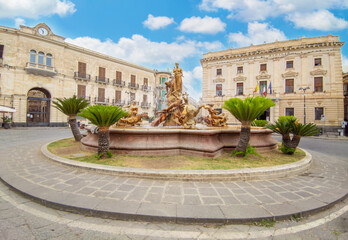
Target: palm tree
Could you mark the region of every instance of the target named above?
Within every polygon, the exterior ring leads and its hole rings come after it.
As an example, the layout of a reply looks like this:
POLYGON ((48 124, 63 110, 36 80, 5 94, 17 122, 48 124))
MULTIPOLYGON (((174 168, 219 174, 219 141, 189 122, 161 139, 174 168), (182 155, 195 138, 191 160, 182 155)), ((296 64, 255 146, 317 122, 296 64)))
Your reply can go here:
POLYGON ((118 121, 122 118, 128 115, 128 112, 124 111, 121 107, 115 106, 110 106, 94 105, 89 107, 82 110, 78 115, 87 119, 91 121, 95 125, 99 126, 98 135, 98 155, 102 158, 106 158, 109 147, 109 128, 118 121))
POLYGON ((229 111, 232 115, 240 121, 242 125, 241 128, 240 138, 236 148, 237 153, 242 152, 237 156, 244 156, 249 143, 250 137, 250 132, 251 122, 255 120, 255 119, 263 114, 265 110, 275 105, 272 100, 262 97, 256 96, 258 97, 248 97, 243 101, 238 98, 232 98, 224 102, 224 104, 222 107, 229 111))
POLYGON ((311 136, 319 134, 320 130, 314 123, 303 124, 299 123, 297 119, 296 118, 292 116, 290 117, 286 117, 282 116, 273 124, 268 124, 266 127, 282 135, 282 144, 285 148, 286 153, 291 154, 293 154, 295 151, 300 142, 301 137, 307 136, 311 136), (287 151, 287 149, 293 149, 293 151, 287 151))
POLYGON ((56 99, 58 100, 52 102, 55 108, 56 108, 63 113, 69 117, 68 123, 69 123, 72 132, 75 139, 75 141, 80 141, 82 137, 82 136, 77 125, 76 117, 79 112, 90 104, 83 98, 76 98, 76 96, 74 96, 70 98, 56 99))

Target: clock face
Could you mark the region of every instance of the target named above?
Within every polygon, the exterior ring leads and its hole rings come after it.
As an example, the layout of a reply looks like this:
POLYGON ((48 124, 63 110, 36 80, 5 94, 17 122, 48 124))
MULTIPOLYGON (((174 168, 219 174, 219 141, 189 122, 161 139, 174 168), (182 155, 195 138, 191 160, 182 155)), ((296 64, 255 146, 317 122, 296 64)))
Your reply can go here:
POLYGON ((47 29, 42 27, 38 29, 38 33, 42 35, 47 35, 48 33, 47 29))

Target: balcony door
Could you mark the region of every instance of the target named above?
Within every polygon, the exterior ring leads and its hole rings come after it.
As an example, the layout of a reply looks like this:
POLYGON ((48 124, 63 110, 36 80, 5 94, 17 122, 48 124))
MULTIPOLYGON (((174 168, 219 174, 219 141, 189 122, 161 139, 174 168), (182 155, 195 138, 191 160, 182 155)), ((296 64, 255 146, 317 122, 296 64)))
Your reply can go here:
POLYGON ((50 93, 46 90, 41 88, 34 88, 30 90, 29 90, 28 94, 27 103, 27 125, 30 126, 49 126, 50 120, 50 105, 51 97, 50 93))

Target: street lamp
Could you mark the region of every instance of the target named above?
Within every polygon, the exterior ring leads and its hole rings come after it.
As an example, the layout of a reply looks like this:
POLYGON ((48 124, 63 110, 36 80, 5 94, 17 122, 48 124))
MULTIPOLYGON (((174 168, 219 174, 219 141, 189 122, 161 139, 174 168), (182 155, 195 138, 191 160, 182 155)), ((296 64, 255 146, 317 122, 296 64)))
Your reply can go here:
POLYGON ((306 110, 305 95, 305 91, 311 88, 307 86, 308 87, 303 88, 301 87, 298 89, 303 91, 304 101, 304 124, 306 124, 306 110))

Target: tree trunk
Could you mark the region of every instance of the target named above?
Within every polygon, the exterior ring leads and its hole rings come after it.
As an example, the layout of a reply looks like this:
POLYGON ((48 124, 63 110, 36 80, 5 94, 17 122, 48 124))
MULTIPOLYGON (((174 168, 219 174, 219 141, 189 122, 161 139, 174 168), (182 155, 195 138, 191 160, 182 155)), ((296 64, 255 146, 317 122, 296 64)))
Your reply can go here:
POLYGON ((69 116, 69 121, 68 121, 73 135, 75 139, 75 141, 79 141, 78 142, 82 139, 82 136, 79 129, 77 125, 76 116, 69 116))
POLYGON ((294 135, 293 136, 291 140, 289 135, 286 136, 288 137, 284 136, 283 137, 283 145, 288 148, 297 148, 297 147, 299 144, 301 137, 302 136, 294 135))
POLYGON ((106 158, 107 157, 107 153, 109 149, 109 127, 99 127, 98 136, 98 155, 104 154, 100 157, 102 158, 106 158))
POLYGON ((238 154, 237 156, 243 157, 244 156, 249 143, 250 137, 250 125, 242 125, 241 127, 240 138, 236 148, 237 153, 238 152, 243 152, 243 154, 238 154))
POLYGON ((284 145, 286 147, 290 148, 291 143, 291 139, 289 134, 286 134, 282 136, 282 145, 284 145))

